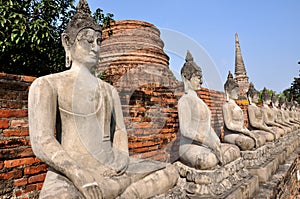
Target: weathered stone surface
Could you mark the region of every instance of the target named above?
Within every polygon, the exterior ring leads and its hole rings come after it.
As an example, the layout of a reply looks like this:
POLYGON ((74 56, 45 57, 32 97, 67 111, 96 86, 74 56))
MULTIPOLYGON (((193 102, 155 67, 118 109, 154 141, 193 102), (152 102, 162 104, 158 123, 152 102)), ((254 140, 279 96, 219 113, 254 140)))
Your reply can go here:
POLYGON ((178 168, 181 177, 175 188, 174 188, 167 193, 155 198, 239 198, 243 199, 250 198, 258 188, 258 177, 253 175, 249 174, 246 168, 244 167, 242 158, 240 158, 222 167, 212 170, 200 170, 194 169, 183 164, 179 162, 174 163, 178 168))

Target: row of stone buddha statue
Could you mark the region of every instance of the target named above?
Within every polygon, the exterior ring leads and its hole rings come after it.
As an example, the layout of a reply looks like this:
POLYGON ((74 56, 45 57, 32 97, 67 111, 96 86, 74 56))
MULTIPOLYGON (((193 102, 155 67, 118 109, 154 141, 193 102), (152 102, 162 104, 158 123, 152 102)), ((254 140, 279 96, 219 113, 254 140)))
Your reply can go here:
POLYGON ((277 99, 274 93, 270 95, 265 87, 262 93, 262 107, 258 107, 259 93, 251 82, 247 94, 249 102, 247 113, 249 121, 249 128, 245 126, 244 112, 236 102, 239 96, 239 87, 237 83, 230 72, 224 86, 226 98, 226 102, 223 106, 224 134, 224 142, 229 144, 221 143, 218 137, 211 126, 211 114, 208 107, 197 95, 196 90, 200 89, 202 81, 202 71, 193 60, 192 55, 188 51, 185 63, 181 71, 182 78, 184 83, 185 93, 179 101, 178 108, 181 134, 180 157, 181 161, 192 167, 202 169, 210 169, 219 164, 225 164, 232 161, 240 156, 240 151, 253 150, 262 146, 269 142, 274 142, 284 135, 298 129, 300 123, 299 113, 296 109, 293 103, 283 102, 283 98, 277 99), (290 106, 286 109, 287 104, 290 106))
MULTIPOLYGON (((33 150, 37 157, 49 165, 49 169, 39 198, 147 198, 164 193, 176 185, 179 175, 176 166, 163 164, 155 161, 138 159, 129 157, 128 148, 128 139, 122 113, 120 99, 114 87, 92 75, 90 69, 97 65, 100 51, 101 35, 101 28, 93 19, 90 14, 90 10, 86 0, 80 0, 77 7, 77 12, 67 26, 66 30, 62 35, 62 42, 66 52, 66 64, 70 69, 63 72, 42 77, 35 80, 30 89, 29 96, 29 119, 30 137, 33 150)), ((230 73, 225 84, 225 91, 227 100, 223 107, 225 138, 225 144, 221 142, 211 125, 211 113, 207 105, 197 95, 196 91, 202 86, 202 71, 193 60, 192 55, 188 52, 185 63, 181 71, 185 91, 178 103, 179 124, 181 133, 180 146, 180 161, 189 166, 198 169, 212 169, 229 163, 240 157, 240 150, 253 150, 269 142, 276 141, 279 137, 289 133, 299 127, 299 113, 293 105, 291 111, 285 110, 285 103, 278 103, 274 96, 271 101, 269 96, 264 91, 262 108, 257 107, 258 93, 252 85, 248 92, 250 104, 248 109, 250 125, 249 129, 244 126, 244 113, 235 101, 238 97, 238 86, 230 73)))

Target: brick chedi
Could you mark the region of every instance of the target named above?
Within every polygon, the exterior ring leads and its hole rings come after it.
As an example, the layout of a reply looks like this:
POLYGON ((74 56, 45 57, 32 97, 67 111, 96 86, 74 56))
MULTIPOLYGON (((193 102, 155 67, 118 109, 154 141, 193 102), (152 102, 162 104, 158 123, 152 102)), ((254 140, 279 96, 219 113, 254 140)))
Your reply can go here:
POLYGON ((177 89, 181 84, 178 82, 169 68, 169 57, 164 53, 163 48, 164 44, 160 37, 160 31, 153 25, 149 23, 133 20, 124 20, 120 21, 112 22, 109 28, 103 30, 103 40, 101 45, 101 49, 99 66, 96 70, 96 74, 101 78, 115 86, 119 93, 122 105, 124 118, 129 139, 129 151, 131 156, 142 158, 149 158, 162 161, 171 161, 177 159, 178 143, 178 119, 177 110, 178 94, 177 89))
POLYGON ((235 39, 235 79, 237 82, 239 86, 240 90, 240 94, 239 99, 247 99, 246 96, 247 90, 248 92, 249 84, 248 77, 246 71, 242 55, 239 40, 238 35, 236 32, 235 39))
POLYGON ((151 81, 151 83, 158 82, 162 83, 167 86, 173 83, 177 82, 169 68, 169 58, 163 50, 164 44, 160 37, 160 31, 153 25, 149 23, 135 20, 122 20, 120 21, 112 22, 109 28, 103 30, 103 40, 101 45, 100 62, 99 67, 96 72, 98 75, 102 76, 106 81, 110 81, 115 87, 124 86, 124 80, 132 84, 142 84, 137 81, 147 82, 151 81), (127 79, 132 78, 131 74, 138 74, 143 75, 134 77, 140 79, 127 79))

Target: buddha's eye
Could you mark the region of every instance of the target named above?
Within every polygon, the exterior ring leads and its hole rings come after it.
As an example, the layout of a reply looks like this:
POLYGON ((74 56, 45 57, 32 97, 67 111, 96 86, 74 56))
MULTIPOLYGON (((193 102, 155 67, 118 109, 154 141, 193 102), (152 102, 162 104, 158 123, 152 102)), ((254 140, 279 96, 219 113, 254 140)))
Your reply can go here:
POLYGON ((100 45, 102 41, 102 39, 101 38, 97 38, 97 45, 100 45))

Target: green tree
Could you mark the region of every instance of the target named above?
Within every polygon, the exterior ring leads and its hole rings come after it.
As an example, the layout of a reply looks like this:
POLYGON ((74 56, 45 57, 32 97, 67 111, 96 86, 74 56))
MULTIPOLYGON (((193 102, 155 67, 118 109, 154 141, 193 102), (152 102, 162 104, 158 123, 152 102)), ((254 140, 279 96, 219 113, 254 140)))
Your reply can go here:
MULTIPOLYGON (((65 70, 64 51, 62 46, 60 37, 65 28, 66 25, 75 12, 74 0, 0 0, 0 72, 29 75, 36 76, 40 76, 65 70)), ((97 9, 93 15, 99 24, 103 24, 107 26, 112 18, 113 14, 108 14, 104 15, 102 9, 97 9)))
POLYGON ((283 92, 284 95, 287 99, 289 101, 293 100, 298 102, 299 104, 300 102, 300 79, 299 77, 295 77, 293 82, 291 83, 291 87, 287 89, 286 88, 283 92))

